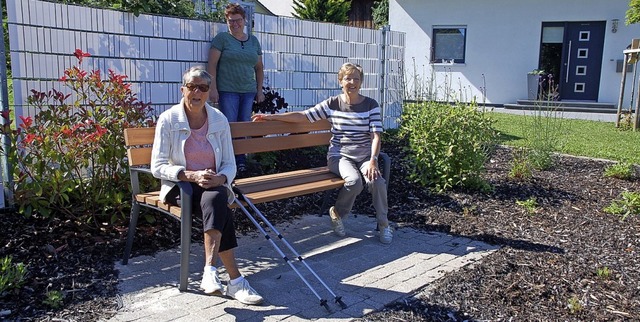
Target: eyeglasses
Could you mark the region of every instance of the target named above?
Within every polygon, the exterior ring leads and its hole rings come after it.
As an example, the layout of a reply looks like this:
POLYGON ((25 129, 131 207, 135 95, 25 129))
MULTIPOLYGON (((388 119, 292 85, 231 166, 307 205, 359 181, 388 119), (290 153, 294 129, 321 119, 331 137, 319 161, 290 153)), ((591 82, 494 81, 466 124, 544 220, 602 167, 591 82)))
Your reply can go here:
POLYGON ((210 86, 206 84, 200 84, 186 83, 188 84, 184 85, 189 91, 195 91, 196 88, 202 92, 206 92, 209 91, 210 86))
POLYGON ((245 19, 241 18, 236 18, 238 19, 229 19, 227 20, 228 24, 239 23, 243 21, 245 19))

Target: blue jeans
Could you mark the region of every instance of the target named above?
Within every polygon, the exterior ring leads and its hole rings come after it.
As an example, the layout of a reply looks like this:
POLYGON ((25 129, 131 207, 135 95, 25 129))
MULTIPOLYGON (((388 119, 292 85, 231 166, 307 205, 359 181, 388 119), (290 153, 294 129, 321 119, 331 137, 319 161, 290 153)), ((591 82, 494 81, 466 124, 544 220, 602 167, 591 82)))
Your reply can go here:
MULTIPOLYGON (((252 113, 252 106, 257 93, 258 92, 247 93, 219 92, 219 109, 227 118, 229 122, 235 122, 250 121, 252 113)), ((244 155, 236 155, 236 164, 239 166, 245 164, 246 156, 244 155)))

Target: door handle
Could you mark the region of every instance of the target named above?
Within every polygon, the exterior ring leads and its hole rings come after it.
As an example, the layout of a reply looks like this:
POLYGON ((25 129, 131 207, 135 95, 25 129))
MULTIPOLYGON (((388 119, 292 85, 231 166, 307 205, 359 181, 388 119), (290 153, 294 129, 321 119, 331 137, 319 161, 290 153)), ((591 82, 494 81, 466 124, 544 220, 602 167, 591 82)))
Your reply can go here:
POLYGON ((567 59, 567 64, 566 70, 565 83, 568 83, 569 79, 569 74, 571 57, 572 41, 569 41, 569 45, 567 59))

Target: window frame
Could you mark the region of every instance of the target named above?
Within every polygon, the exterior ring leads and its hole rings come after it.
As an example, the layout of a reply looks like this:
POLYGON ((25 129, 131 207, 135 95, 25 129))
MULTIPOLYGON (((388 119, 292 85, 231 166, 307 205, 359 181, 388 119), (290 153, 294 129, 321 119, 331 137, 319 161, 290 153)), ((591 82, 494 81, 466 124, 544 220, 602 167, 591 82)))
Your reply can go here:
POLYGON ((466 25, 436 25, 432 27, 432 36, 431 57, 430 61, 434 64, 466 64, 466 51, 467 33, 467 29, 468 29, 466 25), (438 43, 438 33, 447 30, 449 31, 456 30, 462 35, 462 58, 450 57, 455 53, 449 53, 450 56, 446 58, 436 58, 436 51, 438 43))

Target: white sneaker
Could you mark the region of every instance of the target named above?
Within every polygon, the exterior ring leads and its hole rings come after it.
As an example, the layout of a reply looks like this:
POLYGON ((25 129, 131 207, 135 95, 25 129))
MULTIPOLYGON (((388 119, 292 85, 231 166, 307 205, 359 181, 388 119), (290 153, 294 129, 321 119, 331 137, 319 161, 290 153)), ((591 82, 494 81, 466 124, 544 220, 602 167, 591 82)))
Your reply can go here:
POLYGON ((392 241, 393 236, 392 229, 390 226, 388 226, 379 231, 379 236, 380 242, 384 244, 390 244, 392 241))
POLYGON ((204 291, 204 293, 209 294, 215 293, 217 292, 222 293, 223 287, 222 283, 218 277, 217 271, 213 271, 205 269, 201 283, 201 287, 204 291))
POLYGON ((229 296, 235 299, 244 304, 251 305, 257 305, 263 303, 263 298, 251 287, 246 279, 243 279, 242 282, 232 286, 231 282, 228 283, 225 295, 229 296))
POLYGON ((336 235, 340 237, 344 237, 346 235, 345 228, 342 221, 340 215, 335 211, 335 207, 332 206, 329 210, 329 214, 331 219, 331 223, 333 230, 336 235))

